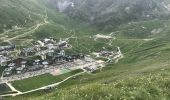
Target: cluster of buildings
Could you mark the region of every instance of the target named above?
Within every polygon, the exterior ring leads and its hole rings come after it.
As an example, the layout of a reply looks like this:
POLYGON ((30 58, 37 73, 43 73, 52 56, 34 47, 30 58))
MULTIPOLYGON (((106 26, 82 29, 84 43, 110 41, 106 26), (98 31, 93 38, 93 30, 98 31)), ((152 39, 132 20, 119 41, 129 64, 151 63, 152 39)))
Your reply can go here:
MULTIPOLYGON (((42 40, 38 40, 37 42, 33 43, 31 47, 21 49, 19 53, 19 57, 14 59, 9 59, 3 55, 0 55, 0 58, 1 66, 6 66, 6 68, 3 73, 3 76, 10 76, 16 74, 21 74, 27 72, 35 71, 40 70, 49 66, 58 64, 62 64, 68 62, 73 62, 78 59, 84 59, 84 54, 72 54, 68 55, 65 53, 65 49, 70 47, 70 44, 69 46, 68 41, 60 39, 58 42, 53 38, 46 38, 42 40), (33 58, 30 58, 31 57, 33 58)), ((10 48, 10 50, 14 49, 15 48, 10 48)), ((5 48, 4 50, 6 50, 5 48)))
POLYGON ((120 51, 121 50, 117 47, 114 51, 111 51, 103 50, 99 52, 99 56, 104 57, 111 58, 117 55, 119 55, 120 51))
POLYGON ((7 62, 7 61, 11 60, 9 58, 3 55, 0 55, 0 66, 6 66, 7 62))
POLYGON ((20 55, 21 55, 26 57, 36 55, 36 56, 40 56, 41 58, 41 59, 45 60, 47 57, 48 56, 53 56, 55 52, 56 51, 65 49, 70 47, 70 44, 69 46, 68 41, 60 39, 60 41, 58 42, 53 38, 46 38, 42 40, 39 40, 31 45, 33 45, 33 46, 28 48, 24 48, 21 50, 20 55))
POLYGON ((51 58, 48 58, 44 60, 40 59, 34 59, 36 60, 28 59, 19 58, 9 61, 5 70, 4 71, 3 76, 8 76, 16 74, 21 74, 27 72, 35 71, 40 70, 44 68, 46 68, 53 65, 59 65, 63 64, 67 62, 73 62, 78 59, 84 59, 85 56, 82 54, 76 54, 72 55, 55 55, 51 58))
POLYGON ((8 51, 12 51, 17 47, 14 45, 10 45, 8 46, 0 46, 0 54, 4 54, 10 52, 8 51))
POLYGON ((10 59, 12 58, 8 57, 8 54, 13 51, 15 50, 16 46, 14 45, 11 45, 7 46, 0 46, 0 66, 6 66, 8 61, 12 60, 10 59))
POLYGON ((7 65, 5 70, 4 70, 3 74, 4 78, 5 76, 9 76, 15 74, 21 74, 27 72, 39 70, 45 67, 47 67, 48 63, 49 62, 42 61, 44 62, 40 62, 40 60, 32 60, 20 58, 19 58, 9 61, 7 65))
POLYGON ((113 62, 117 63, 119 60, 123 58, 123 55, 120 49, 120 47, 115 47, 117 48, 111 51, 112 50, 106 50, 105 48, 102 50, 101 51, 92 53, 96 58, 105 58, 103 59, 107 60, 107 62, 113 62))

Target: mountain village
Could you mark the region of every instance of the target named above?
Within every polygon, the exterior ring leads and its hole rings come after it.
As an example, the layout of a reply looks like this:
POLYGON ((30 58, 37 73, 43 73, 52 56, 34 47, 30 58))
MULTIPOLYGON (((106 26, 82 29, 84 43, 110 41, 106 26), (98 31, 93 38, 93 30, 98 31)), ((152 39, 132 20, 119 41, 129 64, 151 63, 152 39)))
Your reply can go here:
POLYGON ((25 47, 22 48, 15 45, 4 46, 0 46, 0 66, 5 68, 1 76, 0 80, 0 84, 8 84, 10 88, 11 87, 13 87, 8 83, 29 78, 41 75, 48 74, 55 75, 53 76, 64 74, 73 71, 77 70, 81 70, 84 72, 88 73, 92 73, 97 70, 99 69, 101 70, 107 63, 112 61, 115 60, 115 62, 123 57, 119 47, 117 47, 117 49, 113 51, 101 50, 100 52, 96 53, 96 57, 101 57, 109 59, 107 60, 109 61, 97 60, 91 55, 86 55, 82 53, 68 53, 67 50, 71 49, 73 45, 70 45, 68 40, 64 39, 60 39, 59 41, 52 37, 49 38, 46 38, 41 40, 37 40, 37 41, 31 44, 31 46, 25 47), (19 51, 15 54, 15 58, 11 56, 15 50, 19 51))
MULTIPOLYGON (((71 45, 67 42, 69 41, 60 39, 58 43, 54 38, 44 38, 46 39, 36 41, 36 42, 32 44, 33 46, 31 47, 19 49, 18 58, 12 58, 7 56, 8 54, 16 49, 17 49, 15 45, 5 46, 1 46, 0 49, 0 64, 1 66, 5 66, 5 71, 4 69, 3 74, 1 77, 1 82, 5 82, 18 80, 26 78, 35 76, 43 74, 53 72, 49 70, 53 69, 54 70, 56 68, 62 69, 73 70, 81 68, 87 71, 92 72, 98 69, 99 68, 104 66, 104 61, 97 61, 89 56, 82 54, 83 53, 67 55, 65 51, 65 49, 67 49, 71 48, 71 45), (83 68, 81 67, 82 63, 84 64, 83 68), (31 75, 26 75, 29 73, 31 75), (43 71, 44 69, 44 73, 43 71)), ((100 55, 107 56, 111 55, 113 54, 108 52, 110 51, 102 51, 101 50, 100 55)))

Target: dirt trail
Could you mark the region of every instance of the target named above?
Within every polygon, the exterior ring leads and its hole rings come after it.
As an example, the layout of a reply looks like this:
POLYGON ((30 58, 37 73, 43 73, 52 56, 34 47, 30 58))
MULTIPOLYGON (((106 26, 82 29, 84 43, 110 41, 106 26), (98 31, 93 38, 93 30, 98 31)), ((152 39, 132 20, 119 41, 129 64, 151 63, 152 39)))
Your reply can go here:
POLYGON ((155 39, 153 38, 146 38, 144 39, 117 39, 120 40, 125 40, 138 41, 142 41, 140 40, 145 41, 150 41, 155 39))
POLYGON ((11 90, 17 92, 17 94, 21 94, 22 92, 19 91, 12 86, 11 83, 6 83, 11 90))
POLYGON ((70 79, 74 77, 82 74, 86 72, 80 72, 82 73, 78 73, 74 75, 67 77, 67 78, 60 82, 55 83, 50 85, 45 86, 35 89, 28 91, 25 92, 21 92, 15 89, 11 84, 7 83, 6 84, 10 87, 12 91, 16 91, 17 93, 12 94, 0 95, 0 97, 14 96, 26 94, 37 91, 47 89, 51 87, 55 87, 61 84, 70 79))
POLYGON ((49 23, 47 19, 48 19, 47 12, 45 8, 45 16, 41 15, 42 18, 44 18, 44 21, 42 23, 38 23, 35 27, 34 25, 34 29, 30 31, 26 32, 23 34, 18 35, 14 37, 6 39, 5 41, 4 39, 4 42, 8 42, 8 43, 12 44, 11 41, 12 40, 19 38, 24 37, 33 33, 38 29, 40 29, 38 28, 44 25, 49 23))

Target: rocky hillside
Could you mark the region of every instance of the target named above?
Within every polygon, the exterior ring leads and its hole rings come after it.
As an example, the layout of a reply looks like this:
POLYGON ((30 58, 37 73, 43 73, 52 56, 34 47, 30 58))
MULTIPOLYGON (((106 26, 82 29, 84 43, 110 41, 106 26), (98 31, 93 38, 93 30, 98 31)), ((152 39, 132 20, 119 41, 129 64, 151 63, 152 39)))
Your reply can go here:
POLYGON ((159 18, 163 19, 168 17, 170 13, 170 1, 168 0, 51 0, 51 3, 61 12, 63 12, 74 18, 78 18, 84 21, 90 22, 91 24, 96 25, 97 25, 99 29, 104 29, 106 30, 111 29, 120 24, 125 23, 130 21, 143 20, 147 20, 155 18, 159 18))

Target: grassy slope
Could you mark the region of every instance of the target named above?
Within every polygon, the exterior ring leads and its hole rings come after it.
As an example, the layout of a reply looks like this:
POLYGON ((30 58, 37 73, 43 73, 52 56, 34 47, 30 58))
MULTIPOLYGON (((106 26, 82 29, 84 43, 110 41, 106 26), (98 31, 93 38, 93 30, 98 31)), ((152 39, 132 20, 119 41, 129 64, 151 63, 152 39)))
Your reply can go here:
MULTIPOLYGON (((37 92, 26 95, 16 97, 16 99, 33 99, 37 100, 52 99, 59 99, 63 98, 67 100, 82 99, 86 99, 88 100, 92 98, 95 99, 99 99, 101 98, 106 100, 110 98, 114 100, 121 99, 121 98, 131 100, 131 99, 150 100, 154 99, 158 100, 163 99, 168 99, 170 94, 168 94, 169 89, 169 68, 168 68, 170 60, 169 53, 170 48, 170 44, 168 38, 169 36, 168 31, 165 27, 165 31, 159 34, 160 35, 158 38, 158 34, 154 35, 156 39, 149 41, 144 41, 142 38, 144 37, 138 37, 138 39, 127 39, 123 36, 118 34, 118 38, 111 43, 115 46, 120 46, 125 58, 117 64, 111 64, 101 71, 103 72, 98 71, 93 74, 85 74, 80 76, 75 79, 70 80, 59 86, 58 89, 46 95, 41 91, 37 92)), ((93 47, 95 43, 92 43, 91 46, 93 47)), ((90 48, 88 45, 85 47, 90 48)), ((141 24, 141 22, 138 23, 141 24)))
POLYGON ((9 87, 5 84, 0 84, 0 94, 7 93, 5 92, 10 92, 11 91, 9 87))
MULTIPOLYGON (((117 64, 111 64, 106 67, 102 72, 97 72, 93 74, 85 74, 80 76, 75 79, 70 80, 63 84, 56 90, 51 93, 47 93, 47 95, 43 92, 36 92, 31 94, 20 96, 13 98, 8 99, 18 99, 16 100, 31 99, 43 100, 50 99, 59 99, 63 98, 67 100, 82 99, 87 99, 87 100, 92 98, 97 99, 102 98, 106 100, 110 98, 115 99, 125 98, 123 99, 135 99, 133 98, 144 100, 169 98, 169 94, 163 93, 169 90, 168 82, 169 84, 169 68, 168 70, 169 62, 170 43, 169 39, 170 35, 169 34, 169 21, 152 20, 147 22, 133 22, 130 24, 122 25, 116 30, 117 39, 113 41, 112 46, 120 46, 125 58, 117 64), (159 34, 152 34, 149 32, 156 28, 161 28, 164 30, 159 34), (144 41, 143 38, 157 38, 150 41, 144 41), (166 69, 162 72, 161 69, 166 69), (151 83, 150 80, 154 80, 151 83), (145 28, 141 27, 147 27, 145 28)), ((50 24, 40 27, 34 34, 30 35, 30 38, 34 37, 35 40, 44 37, 53 36, 57 38, 70 36, 74 34, 79 38, 77 39, 71 39, 71 43, 74 47, 70 52, 83 52, 87 53, 100 50, 104 46, 108 48, 114 48, 106 43, 109 42, 104 40, 95 41, 91 38, 93 35, 98 33, 94 29, 90 28, 85 24, 78 24, 79 21, 75 21, 59 13, 54 13, 52 8, 48 8, 47 11, 49 19, 50 24)))
POLYGON ((33 96, 34 100, 46 100, 44 99, 57 100, 55 99, 62 100, 63 98, 66 100, 87 100, 92 99, 96 100, 100 99, 105 100, 111 100, 109 99, 116 100, 126 99, 129 100, 161 100, 166 99, 168 100, 170 96, 169 92, 168 92, 170 88, 169 85, 169 74, 170 70, 168 69, 164 71, 157 70, 153 72, 137 74, 125 76, 120 76, 124 78, 119 78, 119 80, 115 78, 114 80, 103 83, 104 82, 95 82, 88 84, 83 84, 73 85, 69 87, 63 88, 62 86, 62 89, 58 89, 52 92, 45 95, 42 95, 45 93, 41 92, 37 92, 36 94, 30 94, 23 96, 16 97, 16 99, 30 99, 31 96, 32 98, 33 96))
POLYGON ((30 26, 35 24, 35 20, 37 21, 41 21, 41 19, 39 15, 37 15, 37 12, 42 13, 41 11, 42 7, 35 2, 36 3, 31 3, 34 1, 32 0, 28 0, 30 1, 24 0, 16 0, 18 1, 12 0, 1 0, 0 3, 0 15, 1 13, 0 20, 0 24, 1 22, 0 29, 0 33, 2 33, 5 28, 5 30, 12 29, 12 26, 25 27, 30 26), (30 18, 29 16, 30 14, 30 18))
POLYGON ((77 70, 64 74, 56 76, 54 76, 50 74, 46 74, 38 76, 35 77, 22 80, 13 82, 12 85, 17 89, 23 92, 25 92, 30 90, 35 89, 48 85, 53 84, 59 82, 72 75, 74 75, 78 73, 82 72, 82 70, 77 70))

